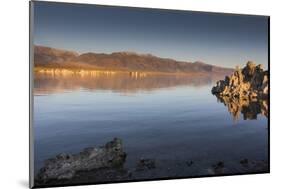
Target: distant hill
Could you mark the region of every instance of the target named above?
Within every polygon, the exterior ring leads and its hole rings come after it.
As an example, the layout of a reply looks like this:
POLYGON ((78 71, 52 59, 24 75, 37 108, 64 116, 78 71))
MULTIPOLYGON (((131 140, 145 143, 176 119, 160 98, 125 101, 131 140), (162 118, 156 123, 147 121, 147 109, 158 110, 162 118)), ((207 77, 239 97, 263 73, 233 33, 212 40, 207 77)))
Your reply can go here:
POLYGON ((39 46, 35 46, 34 51, 34 59, 35 67, 57 68, 76 69, 88 69, 111 70, 129 71, 150 72, 179 73, 200 73, 219 74, 223 74, 227 75, 233 72, 233 69, 225 68, 211 65, 200 62, 188 62, 178 61, 171 59, 166 58, 162 58, 148 54, 139 54, 132 52, 117 52, 109 54, 99 53, 87 53, 79 54, 75 52, 47 47, 39 46))

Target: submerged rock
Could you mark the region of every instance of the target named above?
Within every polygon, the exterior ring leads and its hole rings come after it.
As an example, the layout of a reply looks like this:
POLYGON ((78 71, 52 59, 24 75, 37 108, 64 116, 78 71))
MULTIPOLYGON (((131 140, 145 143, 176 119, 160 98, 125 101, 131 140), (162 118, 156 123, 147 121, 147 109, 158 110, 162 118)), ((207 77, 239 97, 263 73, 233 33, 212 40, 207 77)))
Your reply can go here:
POLYGON ((240 161, 240 164, 244 165, 242 166, 247 166, 249 162, 248 159, 244 159, 240 161))
POLYGON ((219 162, 213 165, 212 168, 212 172, 215 174, 223 174, 225 171, 225 167, 224 162, 220 161, 219 162))
POLYGON ((84 172, 96 170, 105 169, 122 166, 125 161, 127 153, 123 152, 122 143, 121 139, 115 138, 114 137, 113 141, 107 142, 104 146, 96 148, 93 147, 84 149, 83 151, 77 154, 72 154, 74 155, 64 153, 60 154, 53 158, 49 159, 45 162, 44 166, 37 175, 36 180, 39 183, 45 183, 51 180, 59 180, 72 179, 79 172, 84 172))
POLYGON ((187 161, 186 163, 188 167, 192 166, 194 163, 192 160, 191 161, 187 161))
POLYGON ((224 80, 220 80, 215 84, 217 85, 212 88, 212 93, 218 96, 224 96, 232 98, 250 99, 263 98, 263 99, 268 98, 268 71, 264 71, 261 65, 256 66, 253 62, 249 61, 248 61, 247 65, 242 69, 238 68, 235 71, 231 76, 226 76, 224 80))
POLYGON ((137 170, 143 170, 152 169, 156 168, 155 164, 155 160, 151 159, 140 159, 140 160, 137 165, 137 170))

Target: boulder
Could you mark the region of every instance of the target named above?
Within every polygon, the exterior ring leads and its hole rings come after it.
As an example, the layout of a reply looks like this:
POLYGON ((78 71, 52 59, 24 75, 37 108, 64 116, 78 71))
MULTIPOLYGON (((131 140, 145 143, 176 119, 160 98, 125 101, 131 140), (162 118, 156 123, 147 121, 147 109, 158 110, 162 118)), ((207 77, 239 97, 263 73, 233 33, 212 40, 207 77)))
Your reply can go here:
POLYGON ((36 183, 45 183, 52 180, 58 180, 71 179, 75 176, 77 172, 89 171, 100 170, 98 169, 117 167, 122 166, 125 161, 126 154, 123 150, 122 146, 122 142, 119 138, 114 138, 113 140, 100 147, 93 147, 84 149, 82 152, 75 154, 68 154, 64 153, 60 154, 53 158, 46 160, 44 166, 40 170, 36 177, 36 183))
POLYGON ((137 165, 137 169, 138 171, 143 170, 152 169, 156 168, 155 161, 154 159, 140 159, 140 160, 137 165))

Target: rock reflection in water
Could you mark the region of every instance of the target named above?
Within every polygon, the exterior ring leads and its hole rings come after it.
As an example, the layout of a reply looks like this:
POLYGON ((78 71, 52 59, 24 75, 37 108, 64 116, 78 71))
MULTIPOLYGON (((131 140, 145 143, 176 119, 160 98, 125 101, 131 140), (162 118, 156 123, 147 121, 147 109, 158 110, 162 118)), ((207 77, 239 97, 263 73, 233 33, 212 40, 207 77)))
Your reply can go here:
POLYGON ((258 114, 260 114, 266 117, 268 117, 268 100, 264 99, 259 99, 239 98, 232 98, 225 96, 217 96, 218 101, 222 103, 226 106, 233 117, 234 120, 239 120, 241 114, 243 115, 243 119, 246 120, 252 120, 257 119, 258 114))
POLYGON ((42 73, 35 73, 34 86, 34 94, 42 94, 57 93, 66 91, 70 91, 83 89, 92 90, 110 90, 114 92, 129 93, 134 93, 140 91, 149 91, 157 89, 177 86, 184 85, 188 85, 192 86, 197 87, 203 86, 211 83, 214 78, 210 75, 186 76, 188 75, 173 75, 149 74, 143 75, 131 73, 102 74, 92 75, 58 75, 42 73))

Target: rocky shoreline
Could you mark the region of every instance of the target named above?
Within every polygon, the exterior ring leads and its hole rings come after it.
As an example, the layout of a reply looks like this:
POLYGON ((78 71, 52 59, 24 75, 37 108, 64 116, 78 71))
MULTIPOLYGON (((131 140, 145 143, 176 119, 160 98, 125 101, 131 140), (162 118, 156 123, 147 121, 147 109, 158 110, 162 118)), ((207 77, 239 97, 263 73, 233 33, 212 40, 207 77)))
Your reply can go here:
POLYGON ((235 169, 233 169, 233 162, 225 161, 215 161, 208 166, 199 168, 202 163, 200 160, 187 160, 183 162, 176 162, 176 164, 163 163, 161 160, 148 158, 141 158, 136 161, 135 167, 129 168, 124 165, 126 160, 126 153, 124 152, 121 139, 116 138, 100 147, 90 148, 85 148, 82 152, 75 154, 60 154, 53 158, 46 160, 44 166, 40 170, 35 179, 36 186, 47 186, 51 185, 58 186, 81 183, 99 183, 125 181, 130 181, 142 179, 148 180, 153 179, 169 177, 190 177, 198 175, 202 176, 211 175, 220 175, 237 173, 237 168, 243 173, 263 173, 268 171, 268 164, 267 160, 253 160, 245 158, 235 161, 235 169))
POLYGON ((45 183, 49 182, 53 180, 68 180, 74 178, 79 172, 95 170, 122 167, 125 161, 127 153, 123 152, 122 142, 119 138, 114 138, 113 140, 105 144, 104 146, 95 148, 86 148, 81 152, 77 154, 60 154, 53 158, 46 160, 43 168, 41 168, 35 179, 37 183, 45 183))
POLYGON ((245 99, 267 99, 269 94, 269 78, 268 71, 264 71, 261 65, 257 65, 249 60, 246 65, 243 69, 237 68, 231 76, 226 76, 224 80, 219 80, 216 84, 212 89, 212 94, 222 97, 228 97, 234 99, 234 98, 245 99))

